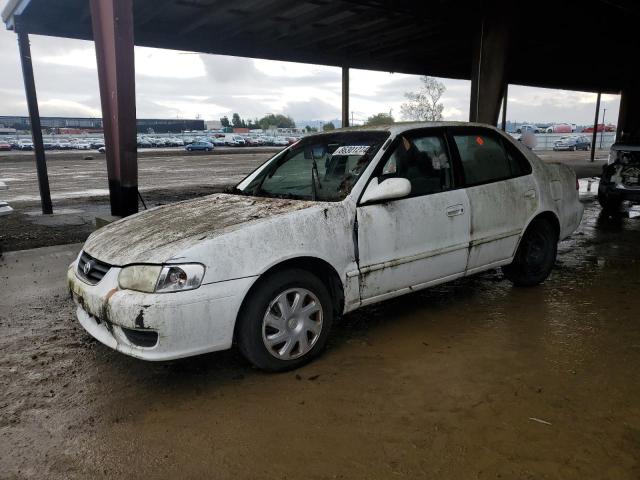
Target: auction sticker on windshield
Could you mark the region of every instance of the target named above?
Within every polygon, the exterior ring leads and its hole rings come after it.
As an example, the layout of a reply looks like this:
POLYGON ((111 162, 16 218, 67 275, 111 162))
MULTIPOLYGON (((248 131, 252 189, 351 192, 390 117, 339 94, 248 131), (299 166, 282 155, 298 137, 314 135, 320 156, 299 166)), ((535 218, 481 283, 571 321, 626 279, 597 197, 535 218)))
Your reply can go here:
POLYGON ((367 145, 359 145, 357 146, 342 146, 335 150, 333 153, 334 156, 339 155, 364 155, 370 147, 367 145))

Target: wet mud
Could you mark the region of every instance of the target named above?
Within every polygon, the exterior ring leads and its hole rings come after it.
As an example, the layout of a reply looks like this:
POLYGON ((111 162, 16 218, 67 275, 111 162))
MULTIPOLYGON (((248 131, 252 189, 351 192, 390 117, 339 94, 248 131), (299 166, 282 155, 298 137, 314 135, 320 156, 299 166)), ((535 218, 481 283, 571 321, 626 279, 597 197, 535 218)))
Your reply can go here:
POLYGON ((633 210, 610 217, 602 214, 592 194, 586 193, 586 214, 579 232, 560 245, 558 261, 550 279, 538 288, 516 289, 496 271, 395 299, 348 315, 336 325, 324 356, 298 371, 275 375, 252 370, 234 350, 168 363, 147 363, 128 358, 97 343, 76 323, 72 304, 65 291, 64 272, 74 254, 62 248, 53 264, 8 253, 0 265, 0 283, 4 292, 0 302, 0 478, 138 478, 295 479, 299 478, 602 479, 638 479, 640 475, 640 212, 633 210))

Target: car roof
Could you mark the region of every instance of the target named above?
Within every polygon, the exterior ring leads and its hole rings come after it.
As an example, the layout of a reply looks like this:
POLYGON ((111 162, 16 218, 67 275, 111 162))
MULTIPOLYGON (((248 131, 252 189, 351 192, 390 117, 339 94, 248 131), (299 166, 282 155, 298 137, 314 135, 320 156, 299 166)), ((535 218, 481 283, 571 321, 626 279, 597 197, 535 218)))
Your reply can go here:
POLYGON ((454 121, 441 121, 439 122, 399 122, 387 125, 375 126, 365 126, 349 127, 323 132, 319 132, 318 135, 340 132, 377 131, 387 131, 395 135, 406 131, 425 128, 452 127, 480 127, 495 130, 498 128, 487 124, 470 122, 454 121))

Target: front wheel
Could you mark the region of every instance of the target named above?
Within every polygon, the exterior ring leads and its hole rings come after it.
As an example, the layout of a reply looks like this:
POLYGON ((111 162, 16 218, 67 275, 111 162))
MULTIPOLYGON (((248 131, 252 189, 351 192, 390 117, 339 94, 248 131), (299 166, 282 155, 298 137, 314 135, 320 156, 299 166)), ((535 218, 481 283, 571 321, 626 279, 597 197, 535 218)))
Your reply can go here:
POLYGON ((557 253, 558 234, 553 226, 547 220, 540 218, 532 221, 521 240, 512 263, 501 268, 504 274, 515 286, 536 286, 548 278, 556 259, 557 253))
POLYGON ((237 342, 240 350, 247 360, 260 369, 271 371, 285 371, 299 367, 315 358, 325 346, 333 320, 334 305, 328 289, 318 277, 304 270, 296 269, 288 269, 266 276, 260 282, 247 298, 238 319, 237 342))

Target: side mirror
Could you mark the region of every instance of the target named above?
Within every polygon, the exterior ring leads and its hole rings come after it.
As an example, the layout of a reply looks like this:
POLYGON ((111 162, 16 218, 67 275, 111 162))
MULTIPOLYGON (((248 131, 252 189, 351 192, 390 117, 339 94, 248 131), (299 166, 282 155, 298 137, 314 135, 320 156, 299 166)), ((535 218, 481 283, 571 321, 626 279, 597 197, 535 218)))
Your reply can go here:
POLYGON ((373 178, 366 189, 361 199, 362 204, 386 200, 396 199, 408 196, 411 192, 411 182, 405 178, 389 178, 379 183, 377 178, 373 178))

